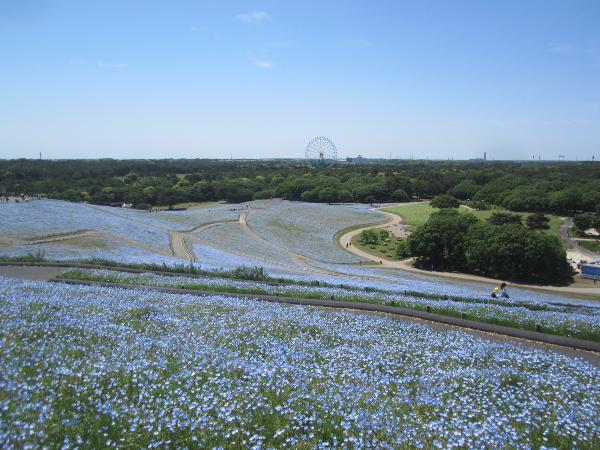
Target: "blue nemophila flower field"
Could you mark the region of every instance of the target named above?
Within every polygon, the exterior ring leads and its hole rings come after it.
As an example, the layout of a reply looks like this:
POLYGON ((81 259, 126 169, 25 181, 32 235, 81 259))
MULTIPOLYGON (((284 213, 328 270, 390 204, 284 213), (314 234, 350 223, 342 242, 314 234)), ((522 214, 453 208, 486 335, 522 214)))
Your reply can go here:
POLYGON ((457 316, 464 314, 470 319, 491 323, 497 323, 520 328, 535 329, 537 323, 546 332, 592 340, 600 340, 600 308, 589 306, 577 306, 567 307, 550 303, 543 303, 536 298, 532 300, 494 299, 487 297, 455 297, 451 299, 421 297, 417 294, 410 295, 404 294, 402 290, 396 290, 380 285, 378 291, 374 292, 355 287, 309 286, 290 283, 273 285, 266 282, 240 280, 217 277, 207 277, 197 278, 182 276, 166 276, 150 273, 136 274, 105 270, 75 270, 66 272, 63 276, 69 278, 157 286, 224 291, 309 298, 333 299, 384 304, 420 310, 425 310, 429 307, 432 312, 457 316))
POLYGON ((78 447, 159 447, 350 448, 373 447, 470 448, 597 447, 600 443, 600 369, 583 361, 547 351, 495 343, 461 332, 439 332, 421 324, 377 316, 233 299, 218 295, 206 298, 120 289, 60 285, 1 279, 0 284, 0 445, 4 448, 53 446, 78 447))
POLYGON ((343 206, 275 200, 260 200, 251 202, 256 210, 247 216, 247 221, 250 227, 273 243, 318 261, 338 263, 355 263, 363 260, 334 245, 334 236, 336 232, 350 225, 382 222, 387 218, 381 213, 367 210, 363 208, 354 208, 347 206, 343 206))

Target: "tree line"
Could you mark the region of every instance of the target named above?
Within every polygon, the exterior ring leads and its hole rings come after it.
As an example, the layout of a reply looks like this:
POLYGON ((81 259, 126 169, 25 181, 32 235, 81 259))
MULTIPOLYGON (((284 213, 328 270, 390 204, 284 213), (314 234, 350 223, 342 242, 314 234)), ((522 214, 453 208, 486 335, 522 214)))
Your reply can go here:
POLYGON ((124 202, 142 209, 152 206, 173 205, 177 203, 219 200, 237 202, 274 197, 312 202, 397 202, 431 198, 444 194, 477 207, 493 204, 515 211, 544 212, 573 215, 577 213, 600 213, 600 163, 478 162, 461 161, 389 161, 379 164, 339 164, 334 166, 316 167, 299 160, 202 160, 198 159, 156 160, 19 160, 0 160, 0 194, 40 194, 50 198, 106 204, 124 202))

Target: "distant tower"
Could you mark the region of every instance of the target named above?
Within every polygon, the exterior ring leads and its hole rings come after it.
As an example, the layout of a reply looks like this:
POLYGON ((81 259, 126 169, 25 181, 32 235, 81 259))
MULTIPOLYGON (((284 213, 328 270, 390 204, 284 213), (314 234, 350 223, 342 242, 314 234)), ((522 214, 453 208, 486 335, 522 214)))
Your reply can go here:
POLYGON ((42 158, 42 154, 40 151, 39 156, 40 161, 42 158))
POLYGON ((483 160, 486 161, 487 157, 487 153, 485 151, 484 154, 483 160))

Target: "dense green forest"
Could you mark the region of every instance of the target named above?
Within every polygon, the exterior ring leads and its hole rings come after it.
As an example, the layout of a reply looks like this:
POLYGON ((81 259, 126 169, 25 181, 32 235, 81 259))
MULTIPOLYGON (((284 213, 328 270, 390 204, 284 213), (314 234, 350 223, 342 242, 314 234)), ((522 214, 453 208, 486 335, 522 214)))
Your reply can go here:
POLYGON ((577 212, 600 212, 600 163, 424 161, 384 161, 380 164, 341 164, 325 167, 310 166, 301 161, 232 160, 111 160, 0 160, 0 194, 40 194, 51 198, 107 204, 122 202, 130 203, 139 208, 188 202, 223 200, 234 202, 273 197, 314 202, 382 202, 429 198, 445 193, 462 201, 470 200, 476 205, 494 204, 515 211, 548 212, 571 215, 577 212))
POLYGON ((536 231, 519 223, 494 220, 482 221, 472 214, 448 208, 433 213, 427 222, 412 234, 399 249, 401 256, 412 256, 416 258, 416 265, 423 268, 441 270, 455 270, 514 281, 524 281, 538 283, 555 283, 568 282, 572 272, 566 261, 566 253, 557 237, 536 231))

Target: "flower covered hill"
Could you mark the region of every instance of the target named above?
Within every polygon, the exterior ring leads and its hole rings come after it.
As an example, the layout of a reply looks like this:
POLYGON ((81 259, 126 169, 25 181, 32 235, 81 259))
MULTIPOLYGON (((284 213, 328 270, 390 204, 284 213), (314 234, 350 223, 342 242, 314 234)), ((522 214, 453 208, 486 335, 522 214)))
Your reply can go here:
POLYGON ((287 447, 340 448, 344 447, 505 448, 560 447, 597 448, 600 443, 600 370, 588 363, 552 352, 493 342, 460 332, 434 330, 425 325, 382 317, 231 299, 218 295, 206 298, 98 287, 80 287, 3 279, 0 285, 0 444, 5 448, 60 446, 124 447, 130 445, 145 447, 287 447))
POLYGON ((382 215, 364 208, 341 205, 327 205, 271 200, 252 202, 248 204, 225 204, 202 206, 183 211, 163 211, 152 213, 134 210, 52 200, 40 200, 23 203, 0 203, 0 256, 22 256, 39 251, 46 253, 53 260, 73 259, 73 254, 78 253, 82 259, 91 257, 139 262, 138 252, 144 252, 153 260, 161 259, 173 265, 170 232, 185 233, 189 246, 204 245, 208 239, 212 248, 229 254, 233 257, 256 258, 255 265, 265 264, 264 259, 285 259, 289 253, 300 254, 312 259, 338 263, 355 263, 361 260, 335 246, 334 233, 349 225, 378 222, 384 219, 382 215), (232 223, 243 219, 245 223, 243 230, 232 230, 232 223))
POLYGON ((257 212, 249 215, 247 219, 248 225, 275 244, 320 262, 329 263, 358 263, 361 259, 334 245, 334 236, 336 232, 351 225, 375 223, 386 221, 386 217, 381 213, 369 210, 364 207, 330 205, 314 203, 291 202, 279 200, 269 200, 252 202, 257 212))
POLYGON ((582 304, 565 307, 564 303, 556 303, 550 297, 543 301, 539 298, 513 300, 503 299, 499 300, 481 296, 477 298, 456 296, 449 298, 444 296, 428 297, 415 293, 408 295, 389 285, 380 284, 347 286, 341 287, 336 285, 320 286, 296 284, 292 282, 272 284, 266 281, 257 281, 212 277, 164 276, 151 273, 134 274, 107 270, 70 270, 59 276, 66 279, 163 287, 171 287, 220 292, 267 295, 301 298, 326 299, 335 299, 363 303, 374 303, 432 312, 455 317, 463 316, 479 322, 498 324, 524 329, 534 330, 542 323, 544 332, 559 335, 573 337, 600 342, 600 304, 582 304))
MULTIPOLYGON (((353 225, 381 222, 384 218, 381 214, 370 210, 368 205, 330 205, 274 200, 251 201, 247 204, 210 205, 187 210, 154 213, 49 200, 0 204, 0 257, 16 258, 39 254, 52 261, 97 259, 139 264, 148 263, 172 266, 191 263, 188 257, 174 254, 172 230, 184 236, 186 245, 195 255, 194 265, 202 269, 234 269, 242 265, 263 267, 272 276, 305 281, 323 280, 335 284, 380 284, 393 285, 395 289, 449 295, 478 296, 489 293, 493 287, 461 280, 455 281, 427 275, 367 266, 364 260, 336 246, 334 237, 337 231, 353 225), (59 235, 73 233, 64 239, 59 235)), ((572 296, 542 293, 511 287, 510 294, 519 299, 552 298, 567 303, 575 301, 572 296)))

